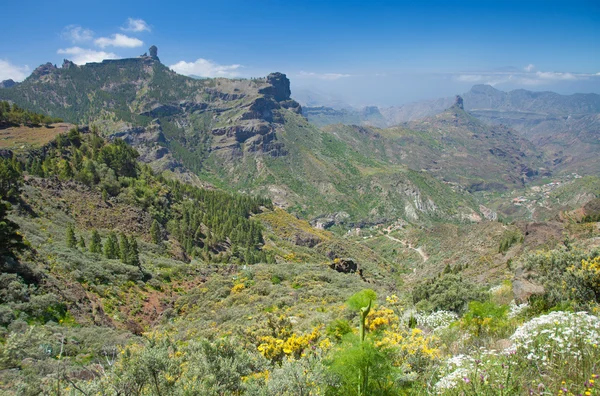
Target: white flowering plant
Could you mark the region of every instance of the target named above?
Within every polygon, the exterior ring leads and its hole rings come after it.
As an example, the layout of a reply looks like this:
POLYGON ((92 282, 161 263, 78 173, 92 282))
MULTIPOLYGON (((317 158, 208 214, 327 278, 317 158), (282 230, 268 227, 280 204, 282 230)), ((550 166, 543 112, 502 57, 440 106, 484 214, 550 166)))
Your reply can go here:
POLYGON ((500 352, 483 348, 470 355, 456 355, 446 361, 440 369, 438 380, 431 387, 431 391, 441 394, 529 394, 589 395, 600 394, 600 389, 595 387, 595 382, 600 369, 600 318, 585 312, 577 313, 558 311, 537 317, 521 325, 510 338, 512 345, 500 352))

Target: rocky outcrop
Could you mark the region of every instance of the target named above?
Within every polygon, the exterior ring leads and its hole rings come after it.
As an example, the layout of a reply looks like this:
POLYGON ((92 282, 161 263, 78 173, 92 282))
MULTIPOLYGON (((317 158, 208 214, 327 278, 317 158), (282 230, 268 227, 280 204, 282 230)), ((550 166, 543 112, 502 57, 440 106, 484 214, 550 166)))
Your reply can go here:
POLYGON ((10 88, 18 84, 18 83, 11 79, 6 79, 8 80, 1 81, 0 84, 0 88, 10 88))
POLYGON ((52 73, 57 69, 56 65, 55 65, 50 62, 48 62, 42 65, 41 65, 34 70, 31 76, 37 78, 48 75, 52 73))
POLYGON ((270 84, 270 86, 261 89, 259 93, 266 95, 272 96, 278 102, 290 100, 291 91, 290 86, 290 82, 286 75, 282 73, 277 72, 269 74, 266 78, 266 82, 270 84))
POLYGON ((159 61, 158 55, 158 48, 154 45, 152 45, 149 49, 149 51, 150 57, 158 61, 159 61))
POLYGON ((529 275, 524 272, 523 268, 518 268, 515 273, 515 277, 512 282, 514 298, 517 303, 522 303, 527 302, 529 298, 533 295, 541 295, 545 293, 545 290, 543 286, 535 283, 528 279, 529 275))
POLYGON ((460 95, 456 95, 454 105, 453 103, 453 107, 455 107, 459 109, 464 110, 464 104, 463 99, 460 95))
POLYGON ((77 67, 72 61, 65 59, 64 58, 61 68, 64 69, 68 69, 72 68, 77 67))
POLYGON ((347 258, 335 258, 329 265, 330 268, 338 272, 343 273, 355 273, 360 271, 358 264, 354 260, 347 258))

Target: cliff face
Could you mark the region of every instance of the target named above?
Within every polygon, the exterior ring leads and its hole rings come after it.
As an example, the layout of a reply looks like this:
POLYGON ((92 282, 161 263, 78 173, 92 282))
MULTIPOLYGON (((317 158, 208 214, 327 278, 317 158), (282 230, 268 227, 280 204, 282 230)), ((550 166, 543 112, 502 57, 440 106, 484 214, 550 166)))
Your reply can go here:
POLYGON ((160 141, 150 140, 146 144, 159 144, 180 151, 178 156, 202 158, 213 152, 224 158, 240 157, 247 153, 267 153, 273 156, 285 155, 286 151, 277 138, 277 131, 283 122, 282 112, 302 113, 300 105, 291 99, 290 81, 283 73, 273 73, 262 79, 195 79, 178 75, 159 62, 157 47, 152 46, 148 53, 136 58, 111 60, 79 66, 65 59, 61 69, 50 63, 40 66, 22 84, 0 91, 0 98, 11 100, 24 107, 38 110, 73 122, 100 125, 107 133, 130 136, 132 141, 141 144, 140 139, 131 137, 137 133, 146 137, 145 128, 152 125, 152 131, 158 130, 164 136, 160 141))

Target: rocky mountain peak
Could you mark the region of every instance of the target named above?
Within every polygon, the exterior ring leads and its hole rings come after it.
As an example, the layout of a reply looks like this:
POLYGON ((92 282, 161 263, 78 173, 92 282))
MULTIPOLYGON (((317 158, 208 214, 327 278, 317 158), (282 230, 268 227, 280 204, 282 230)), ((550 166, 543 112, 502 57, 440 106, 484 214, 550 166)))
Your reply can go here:
POLYGON ((150 57, 154 59, 159 61, 158 55, 158 48, 154 45, 152 45, 149 49, 149 51, 150 57))
POLYGON ((9 79, 5 80, 0 82, 0 88, 9 88, 19 84, 14 81, 15 80, 9 79))
POLYGON ((62 65, 62 69, 69 69, 76 66, 72 61, 65 59, 64 60, 62 65))
POLYGON ((457 107, 458 108, 464 110, 464 104, 463 99, 460 95, 456 95, 454 105, 453 103, 453 107, 457 107))
POLYGON ((279 102, 289 100, 291 93, 290 85, 290 81, 285 74, 278 72, 274 72, 276 73, 271 73, 266 77, 266 81, 271 85, 264 88, 259 91, 261 94, 273 96, 275 100, 279 102))
POLYGON ((55 65, 50 62, 48 62, 38 67, 33 71, 32 76, 36 76, 39 77, 50 74, 57 69, 56 65, 55 65))

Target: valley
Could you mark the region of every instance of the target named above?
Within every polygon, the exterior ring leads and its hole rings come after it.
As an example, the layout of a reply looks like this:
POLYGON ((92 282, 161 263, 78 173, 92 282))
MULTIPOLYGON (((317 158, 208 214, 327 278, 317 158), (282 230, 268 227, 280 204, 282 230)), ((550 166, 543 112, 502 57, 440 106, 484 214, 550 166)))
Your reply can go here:
POLYGON ((479 84, 463 95, 399 108, 332 109, 323 106, 303 107, 294 98, 287 75, 276 72, 260 78, 194 78, 181 75, 161 63, 154 45, 146 55, 78 65, 66 59, 61 67, 45 63, 20 83, 0 85, 0 269, 0 390, 3 394, 136 395, 282 395, 527 394, 543 382, 548 392, 585 392, 600 369, 599 332, 600 182, 597 151, 598 94, 563 96, 525 91, 502 92, 479 84), (569 349, 546 333, 563 337, 577 327, 578 349, 569 349), (533 353, 539 353, 549 365, 531 365, 533 353))

